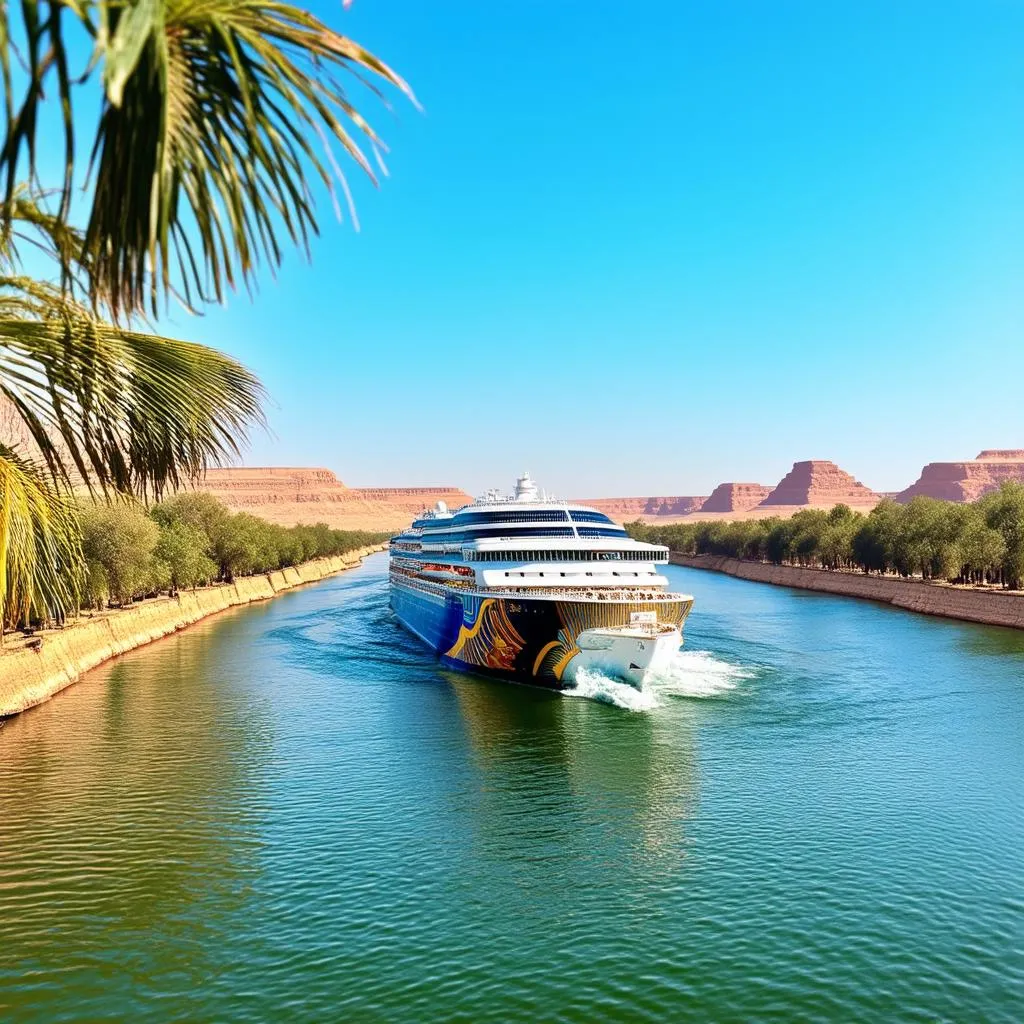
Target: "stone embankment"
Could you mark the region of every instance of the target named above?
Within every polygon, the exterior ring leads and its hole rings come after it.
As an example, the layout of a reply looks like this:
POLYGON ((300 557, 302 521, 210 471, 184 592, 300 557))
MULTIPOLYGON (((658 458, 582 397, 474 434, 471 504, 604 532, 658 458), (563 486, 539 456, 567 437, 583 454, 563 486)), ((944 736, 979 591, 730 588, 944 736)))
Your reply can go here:
POLYGON ((712 555, 690 556, 672 552, 670 559, 672 564, 721 572, 747 580, 883 602, 906 610, 978 623, 1024 629, 1024 593, 975 589, 945 584, 791 566, 782 566, 712 555))
POLYGON ((313 583, 358 565, 364 556, 385 549, 381 546, 355 550, 346 555, 312 560, 295 567, 256 576, 240 578, 231 584, 223 584, 139 602, 127 608, 85 616, 60 630, 42 631, 31 637, 8 636, 0 653, 0 717, 17 713, 45 701, 75 681, 84 673, 113 657, 180 630, 204 618, 230 608, 265 600, 307 583, 313 583))

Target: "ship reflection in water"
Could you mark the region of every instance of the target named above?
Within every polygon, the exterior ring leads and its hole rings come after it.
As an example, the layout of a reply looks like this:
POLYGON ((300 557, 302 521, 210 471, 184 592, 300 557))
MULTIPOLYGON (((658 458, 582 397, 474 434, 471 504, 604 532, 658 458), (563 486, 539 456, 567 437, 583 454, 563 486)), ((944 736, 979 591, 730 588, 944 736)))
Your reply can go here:
POLYGON ((454 691, 480 776, 476 815, 483 847, 497 853, 527 843, 532 858, 547 859, 568 870, 623 867, 640 859, 670 871, 686 854, 685 822, 697 812, 699 777, 694 724, 681 716, 629 715, 614 707, 602 708, 528 687, 510 687, 490 680, 447 671, 441 673, 454 691), (539 791, 544 793, 543 814, 534 806, 539 791))

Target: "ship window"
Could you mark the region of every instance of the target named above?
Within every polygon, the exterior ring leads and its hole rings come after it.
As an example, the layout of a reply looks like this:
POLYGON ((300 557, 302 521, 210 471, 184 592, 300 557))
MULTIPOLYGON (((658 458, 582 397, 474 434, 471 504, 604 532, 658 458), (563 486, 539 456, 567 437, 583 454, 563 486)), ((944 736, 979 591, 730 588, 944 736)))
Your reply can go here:
POLYGON ((615 527, 578 527, 578 533, 581 538, 594 539, 604 537, 625 537, 626 533, 624 529, 615 527))
POLYGON ((600 512, 585 510, 570 510, 570 518, 575 522, 586 522, 611 524, 613 521, 606 515, 600 512))
POLYGON ((459 512, 449 521, 450 525, 459 527, 482 524, 501 523, 548 522, 567 522, 567 515, 564 509, 521 509, 510 508, 493 511, 459 512))

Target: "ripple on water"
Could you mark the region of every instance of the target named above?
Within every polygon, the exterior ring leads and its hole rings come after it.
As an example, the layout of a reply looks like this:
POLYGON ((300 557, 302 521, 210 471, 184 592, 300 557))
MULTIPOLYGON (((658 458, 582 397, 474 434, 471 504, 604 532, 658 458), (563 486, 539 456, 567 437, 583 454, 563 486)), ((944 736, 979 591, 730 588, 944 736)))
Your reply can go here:
POLYGON ((430 652, 400 630, 388 611, 383 558, 353 573, 214 620, 120 660, 0 730, 0 1020, 6 1021, 329 1020, 420 1022, 747 1020, 1017 1020, 1024 995, 1024 752, 1024 688, 1012 642, 839 599, 796 600, 788 591, 669 568, 674 587, 698 595, 684 650, 645 694, 598 677, 582 678, 568 696, 441 671, 430 652), (599 700, 644 713, 611 713, 599 700))

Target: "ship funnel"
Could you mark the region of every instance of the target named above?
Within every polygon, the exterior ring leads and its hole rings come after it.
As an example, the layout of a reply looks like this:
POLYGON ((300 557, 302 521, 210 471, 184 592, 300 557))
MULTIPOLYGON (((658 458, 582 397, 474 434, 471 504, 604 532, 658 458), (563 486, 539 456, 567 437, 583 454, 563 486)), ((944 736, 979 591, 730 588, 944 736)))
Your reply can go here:
POLYGON ((523 475, 517 479, 516 485, 515 496, 515 501, 538 501, 538 488, 536 483, 532 479, 528 471, 525 471, 523 475))

